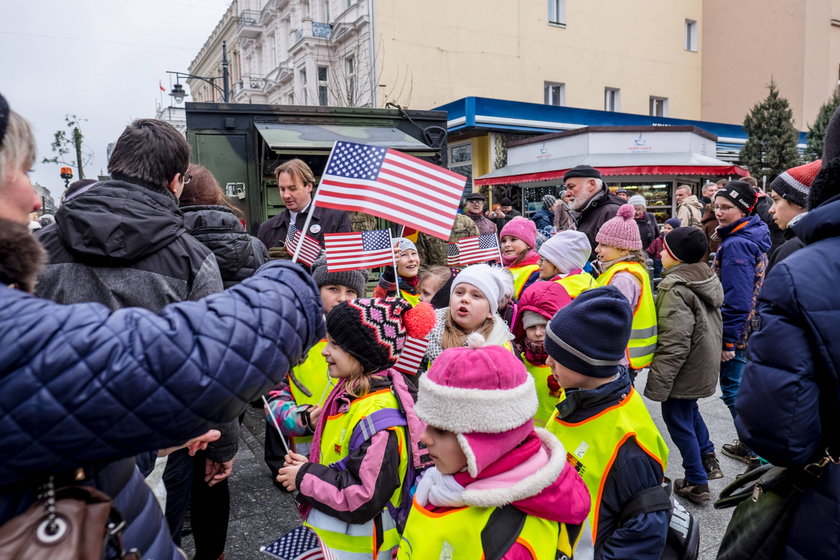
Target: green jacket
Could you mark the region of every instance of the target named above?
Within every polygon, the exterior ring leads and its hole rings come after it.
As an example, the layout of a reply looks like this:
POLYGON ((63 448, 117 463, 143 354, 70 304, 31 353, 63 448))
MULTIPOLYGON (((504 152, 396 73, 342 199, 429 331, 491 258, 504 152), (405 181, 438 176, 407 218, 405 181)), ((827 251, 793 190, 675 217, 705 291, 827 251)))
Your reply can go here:
POLYGON ((440 239, 424 233, 419 233, 416 244, 418 254, 421 260, 421 273, 431 266, 447 266, 447 258, 448 242, 454 242, 464 237, 479 236, 479 231, 473 220, 463 214, 458 213, 456 217, 449 240, 440 239))

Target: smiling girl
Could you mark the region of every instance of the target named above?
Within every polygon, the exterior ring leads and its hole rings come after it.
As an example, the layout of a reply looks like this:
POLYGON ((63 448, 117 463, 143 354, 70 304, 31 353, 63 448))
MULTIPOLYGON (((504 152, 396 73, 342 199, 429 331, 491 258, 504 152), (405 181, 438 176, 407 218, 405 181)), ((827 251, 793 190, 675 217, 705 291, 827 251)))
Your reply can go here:
MULTIPOLYGON (((418 291, 420 260, 415 244, 409 239, 400 237, 393 240, 396 260, 400 296, 412 305, 416 305, 420 300, 420 295, 418 291)), ((374 290, 373 295, 380 298, 396 296, 397 290, 393 267, 389 266, 384 269, 377 286, 374 290)))
POLYGON ((524 289, 539 278, 539 256, 534 249, 536 245, 536 228, 534 222, 522 217, 515 217, 502 228, 500 235, 500 246, 503 265, 512 273, 514 281, 514 298, 518 299, 524 289))

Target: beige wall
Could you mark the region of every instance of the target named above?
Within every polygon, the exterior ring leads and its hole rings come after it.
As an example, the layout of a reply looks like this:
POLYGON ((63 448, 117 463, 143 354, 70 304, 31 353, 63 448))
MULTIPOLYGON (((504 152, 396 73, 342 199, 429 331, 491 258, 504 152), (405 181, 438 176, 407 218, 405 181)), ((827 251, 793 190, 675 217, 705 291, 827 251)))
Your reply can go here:
POLYGON ((700 94, 702 39, 699 52, 684 51, 685 19, 699 20, 702 31, 702 0, 637 1, 591 0, 567 3, 565 28, 547 24, 547 1, 531 0, 374 0, 377 62, 380 105, 390 100, 416 108, 431 108, 465 96, 479 96, 542 103, 544 81, 565 82, 565 105, 603 110, 604 87, 621 88, 621 112, 648 114, 650 96, 669 97, 669 117, 700 119, 700 94))
POLYGON ((701 119, 712 121, 741 123, 752 106, 766 97, 769 81, 774 78, 782 96, 790 101, 796 127, 803 131, 813 122, 819 108, 830 95, 838 80, 838 64, 840 60, 840 27, 831 25, 832 18, 840 18, 840 0, 703 0, 703 78, 701 119))

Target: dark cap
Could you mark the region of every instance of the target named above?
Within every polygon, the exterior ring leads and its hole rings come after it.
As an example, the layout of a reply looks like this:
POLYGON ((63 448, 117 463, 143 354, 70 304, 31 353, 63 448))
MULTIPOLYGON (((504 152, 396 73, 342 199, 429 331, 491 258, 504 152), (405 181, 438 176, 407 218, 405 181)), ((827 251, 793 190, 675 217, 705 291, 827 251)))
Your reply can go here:
POLYGON ((740 210, 748 215, 751 213, 757 201, 758 197, 756 192, 750 184, 744 181, 734 180, 721 187, 715 194, 715 198, 719 197, 723 197, 731 201, 740 210))
POLYGON ((500 205, 503 207, 510 206, 512 205, 512 201, 508 198, 503 198, 502 200, 501 198, 500 205))
POLYGON ((0 93, 0 146, 2 145, 5 135, 7 128, 9 117, 10 109, 8 104, 5 98, 0 93))
POLYGON ((473 200, 479 200, 483 202, 485 199, 484 195, 479 192, 474 192, 470 194, 466 197, 467 202, 468 201, 473 200))
POLYGON ((578 165, 565 173, 563 178, 564 182, 569 178, 583 177, 584 178, 594 178, 601 179, 601 173, 596 169, 587 165, 578 165))
POLYGON ((703 231, 694 227, 678 227, 667 234, 664 238, 664 246, 666 250, 671 256, 680 261, 686 263, 697 263, 701 261, 705 255, 709 247, 708 239, 703 231))
POLYGON ((615 193, 618 194, 629 194, 629 191, 626 189, 622 187, 620 187, 616 189, 615 193))

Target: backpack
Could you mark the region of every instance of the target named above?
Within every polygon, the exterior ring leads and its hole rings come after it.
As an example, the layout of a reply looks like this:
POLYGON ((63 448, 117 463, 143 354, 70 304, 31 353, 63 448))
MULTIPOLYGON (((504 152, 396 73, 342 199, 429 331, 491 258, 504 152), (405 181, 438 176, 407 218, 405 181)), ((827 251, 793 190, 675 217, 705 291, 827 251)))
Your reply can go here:
POLYGON ((622 524, 629 519, 641 514, 658 511, 670 510, 670 519, 666 543, 661 559, 666 560, 697 560, 699 553, 699 524, 689 511, 685 509, 673 495, 671 481, 666 478, 662 485, 643 490, 634 496, 624 507, 619 518, 622 524))
POLYGON ((702 225, 701 218, 702 212, 691 206, 688 206, 689 220, 688 226, 697 228, 702 230, 702 225))

